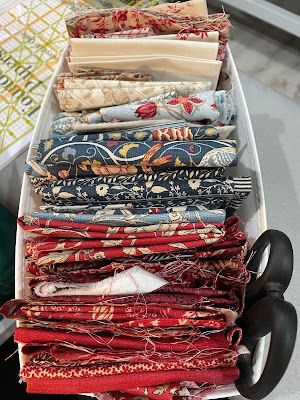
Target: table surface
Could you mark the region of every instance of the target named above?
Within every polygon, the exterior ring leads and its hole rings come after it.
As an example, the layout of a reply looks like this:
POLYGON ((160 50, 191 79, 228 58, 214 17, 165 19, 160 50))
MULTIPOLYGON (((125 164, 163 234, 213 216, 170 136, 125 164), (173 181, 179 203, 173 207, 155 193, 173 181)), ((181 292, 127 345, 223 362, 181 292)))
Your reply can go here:
MULTIPOLYGON (((294 246, 295 258, 295 265, 293 278, 289 288, 286 293, 285 298, 292 303, 298 309, 300 305, 300 291, 297 286, 300 281, 300 208, 299 204, 300 188, 299 172, 300 168, 300 136, 299 132, 300 120, 300 106, 292 100, 244 74, 240 73, 241 80, 249 110, 255 135, 262 172, 267 210, 268 227, 281 230, 289 236, 294 246)), ((25 156, 25 152, 16 161, 0 172, 0 202, 16 213, 18 205, 23 166, 25 156)), ((284 377, 272 394, 268 395, 267 400, 300 400, 300 348, 298 339, 292 360, 284 377)))

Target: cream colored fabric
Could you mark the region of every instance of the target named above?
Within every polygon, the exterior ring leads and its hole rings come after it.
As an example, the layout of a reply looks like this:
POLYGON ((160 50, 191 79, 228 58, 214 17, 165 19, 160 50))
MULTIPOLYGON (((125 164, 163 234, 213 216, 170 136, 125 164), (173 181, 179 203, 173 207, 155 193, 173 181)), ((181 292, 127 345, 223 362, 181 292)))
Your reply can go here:
MULTIPOLYGON (((160 86, 165 87, 169 87, 186 84, 188 82, 165 82, 157 81, 159 82, 147 81, 132 81, 100 80, 73 78, 65 78, 63 81, 64 89, 80 89, 103 88, 121 88, 154 87, 160 86)), ((210 90, 211 86, 211 82, 192 82, 203 89, 201 90, 210 90)))
POLYGON ((188 34, 187 39, 183 39, 179 36, 175 34, 163 35, 159 35, 144 37, 140 39, 155 40, 177 40, 190 41, 211 42, 218 42, 219 40, 219 32, 217 31, 210 31, 208 32, 204 32, 203 31, 201 35, 193 34, 194 33, 188 34))
POLYGON ((143 87, 125 88, 105 88, 83 89, 60 89, 56 88, 55 92, 58 99, 61 110, 72 112, 73 111, 89 110, 118 105, 125 104, 154 97, 165 93, 171 97, 188 96, 196 92, 206 90, 202 83, 198 84, 191 82, 185 82, 187 83, 179 84, 175 83, 175 85, 143 87))
POLYGON ((135 39, 125 40, 115 39, 71 38, 70 41, 70 57, 87 57, 91 62, 94 57, 112 56, 119 57, 125 56, 129 58, 138 56, 152 56, 159 55, 181 57, 190 57, 203 59, 216 60, 218 51, 219 44, 216 42, 200 42, 179 40, 179 41, 173 40, 171 41, 163 39, 159 40, 148 39, 145 47, 145 40, 135 39))
POLYGON ((204 16, 208 15, 207 3, 206 0, 193 0, 191 1, 179 3, 166 3, 151 7, 150 10, 165 13, 174 12, 178 13, 182 15, 191 16, 204 16))
POLYGON ((128 70, 146 71, 152 73, 154 81, 198 81, 211 82, 211 89, 215 91, 217 84, 222 64, 222 61, 196 59, 192 58, 166 57, 156 57, 149 59, 145 59, 143 58, 126 61, 126 66, 124 66, 124 61, 120 60, 93 62, 73 63, 69 62, 70 71, 72 72, 81 67, 88 68, 119 69, 128 70))

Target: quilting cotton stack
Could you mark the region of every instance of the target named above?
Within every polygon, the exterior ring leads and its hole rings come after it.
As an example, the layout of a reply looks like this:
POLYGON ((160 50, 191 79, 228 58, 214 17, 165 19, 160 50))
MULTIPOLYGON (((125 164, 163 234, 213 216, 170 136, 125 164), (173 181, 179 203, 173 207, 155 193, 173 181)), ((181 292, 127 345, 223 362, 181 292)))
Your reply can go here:
POLYGON ((227 176, 225 168, 237 165, 237 142, 233 138, 235 109, 230 93, 217 88, 230 28, 228 14, 207 15, 206 1, 195 0, 182 3, 167 3, 148 8, 88 9, 69 17, 66 22, 70 37, 68 63, 69 71, 57 75, 54 89, 61 112, 55 117, 48 135, 35 144, 35 156, 27 160, 26 171, 43 205, 19 218, 19 226, 28 233, 24 246, 24 274, 29 296, 6 303, 0 312, 20 322, 14 336, 26 361, 19 374, 31 393, 94 393, 100 400, 145 399, 201 399, 219 386, 234 382, 239 376, 237 362, 242 331, 234 324, 243 309, 244 290, 250 276, 244 264, 248 246, 246 233, 240 230, 236 212, 251 191, 251 177, 227 176))

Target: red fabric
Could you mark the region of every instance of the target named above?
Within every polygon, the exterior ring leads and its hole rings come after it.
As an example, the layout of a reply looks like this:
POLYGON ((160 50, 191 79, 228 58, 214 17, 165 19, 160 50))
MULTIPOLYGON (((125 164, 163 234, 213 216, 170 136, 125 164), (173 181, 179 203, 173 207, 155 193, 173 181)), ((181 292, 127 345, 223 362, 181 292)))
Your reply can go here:
POLYGON ((239 378, 239 371, 237 367, 229 367, 225 368, 216 368, 208 370, 181 370, 153 372, 131 373, 119 375, 117 379, 114 375, 98 377, 82 378, 67 378, 67 380, 63 378, 27 378, 26 380, 28 393, 61 394, 74 394, 81 393, 104 392, 114 390, 124 390, 132 388, 132 386, 137 387, 150 386, 172 382, 185 381, 194 381, 198 383, 203 383, 217 385, 223 385, 232 383, 239 378))
MULTIPOLYGON (((160 230, 156 224, 152 232, 143 232, 142 227, 111 227, 105 225, 78 223, 54 220, 40 219, 35 219, 34 222, 28 225, 24 222, 24 217, 19 217, 18 222, 19 226, 23 229, 31 232, 49 236, 81 238, 99 238, 122 239, 126 238, 126 235, 136 237, 136 236, 140 230, 142 237, 154 237, 163 236, 164 232, 178 231, 183 230, 195 230, 207 228, 209 226, 213 226, 221 229, 225 226, 219 223, 207 224, 200 222, 195 223, 165 224, 159 224, 160 230)), ((146 227, 151 230, 151 225, 146 227)))
MULTIPOLYGON (((124 247, 146 245, 152 245, 156 243, 162 244, 179 243, 189 241, 198 241, 203 235, 205 238, 202 244, 207 245, 207 239, 210 239, 212 243, 219 240, 221 238, 221 234, 217 235, 213 233, 197 233, 193 234, 191 230, 191 234, 181 235, 176 232, 171 236, 160 237, 158 241, 156 237, 151 237, 131 238, 115 240, 67 240, 50 238, 46 241, 39 238, 34 240, 27 241, 25 245, 25 256, 29 256, 34 255, 39 252, 48 251, 68 250, 77 249, 93 249, 97 248, 121 246, 124 247)), ((239 240, 235 240, 233 243, 237 244, 239 240)), ((232 244, 232 240, 228 245, 232 244)))
MULTIPOLYGON (((151 254, 175 252, 203 247, 207 247, 207 241, 200 239, 197 240, 177 243, 171 242, 168 244, 155 244, 145 247, 138 247, 134 246, 128 247, 118 247, 95 249, 72 250, 59 252, 39 252, 33 259, 37 265, 41 265, 53 262, 58 263, 70 262, 87 261, 109 258, 110 259, 120 258, 128 256, 142 256, 146 254, 151 254)), ((232 248, 217 250, 206 250, 202 252, 197 251, 197 256, 204 258, 213 257, 218 250, 220 254, 228 256, 230 251, 230 255, 239 254, 241 250, 240 247, 236 247, 236 253, 233 253, 232 248)))
POLYGON ((241 332, 239 328, 230 328, 226 331, 203 336, 194 340, 190 339, 185 340, 165 338, 157 339, 153 338, 151 342, 138 337, 134 338, 123 336, 117 336, 110 334, 92 335, 88 333, 80 333, 46 329, 26 328, 20 327, 15 329, 14 338, 16 342, 28 344, 36 344, 67 343, 94 349, 120 349, 143 350, 153 350, 154 348, 158 351, 175 351, 204 350, 212 348, 221 348, 226 349, 230 347, 235 348, 239 344, 241 337, 241 332))

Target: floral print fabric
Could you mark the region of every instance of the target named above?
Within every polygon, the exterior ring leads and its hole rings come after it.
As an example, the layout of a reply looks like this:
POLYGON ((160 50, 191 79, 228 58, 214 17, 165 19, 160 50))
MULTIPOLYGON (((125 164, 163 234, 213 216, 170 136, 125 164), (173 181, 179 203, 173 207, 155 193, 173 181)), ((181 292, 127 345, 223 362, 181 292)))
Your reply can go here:
POLYGON ((110 106, 124 104, 146 99, 159 95, 166 94, 173 97, 180 96, 186 96, 206 89, 211 85, 200 83, 192 83, 188 82, 182 84, 161 86, 157 85, 136 87, 134 88, 105 88, 101 87, 97 88, 76 88, 64 89, 56 88, 55 92, 61 109, 70 112, 74 111, 89 110, 110 106))
POLYGON ((104 121, 108 122, 114 119, 120 121, 127 121, 139 119, 182 119, 189 122, 199 122, 204 120, 213 123, 229 123, 233 117, 234 112, 229 94, 224 91, 209 91, 186 96, 173 97, 166 99, 155 99, 138 103, 126 104, 119 106, 103 108, 100 112, 104 121))
POLYGON ((216 14, 205 16, 186 16, 176 12, 172 13, 163 13, 148 9, 122 8, 124 9, 88 11, 78 16, 69 18, 66 22, 70 37, 82 37, 88 35, 92 36, 98 32, 107 33, 120 30, 120 25, 123 30, 134 29, 149 27, 157 34, 182 33, 194 33, 210 31, 218 31, 220 35, 220 46, 218 58, 223 61, 225 54, 225 48, 228 38, 230 25, 227 14, 216 14))
POLYGON ((100 400, 199 400, 217 385, 232 383, 239 377, 237 362, 242 331, 234 325, 243 310, 246 284, 251 277, 243 261, 249 248, 246 232, 239 230, 239 220, 234 214, 251 191, 251 178, 227 173, 226 168, 237 164, 237 142, 230 138, 235 111, 230 92, 215 90, 226 49, 230 24, 226 13, 207 15, 206 0, 195 0, 187 2, 164 4, 151 8, 87 9, 68 18, 67 24, 73 44, 67 63, 71 71, 58 74, 54 88, 62 110, 55 116, 48 132, 41 132, 42 140, 34 145, 25 168, 35 192, 34 201, 17 222, 24 232, 24 298, 8 302, 0 310, 7 317, 20 321, 14 339, 22 344, 22 355, 26 360, 19 375, 26 381, 28 393, 93 393, 100 400), (183 57, 186 48, 194 47, 213 60, 201 60, 183 57), (168 54, 146 58, 144 49, 150 41, 152 50, 168 45, 168 54), (105 58, 101 51, 109 52, 112 40, 125 57, 105 58), (125 51, 136 46, 138 53, 133 57, 125 51), (130 278, 135 270, 134 291, 130 278), (138 279, 138 272, 148 279, 138 279))
POLYGON ((36 159, 27 161, 28 167, 26 171, 28 175, 39 176, 46 176, 50 179, 76 177, 94 174, 104 174, 103 170, 108 166, 116 166, 118 172, 122 174, 122 167, 132 169, 134 173, 138 172, 137 167, 142 167, 143 171, 152 171, 150 167, 154 167, 159 169, 182 168, 194 168, 219 167, 236 166, 236 141, 232 140, 211 140, 167 142, 146 142, 135 141, 131 142, 113 141, 95 143, 86 141, 73 142, 69 143, 67 138, 65 145, 61 141, 57 146, 55 142, 47 141, 47 147, 40 150, 36 159))
MULTIPOLYGON (((99 201, 103 204, 110 203, 119 203, 127 200, 131 202, 140 201, 140 204, 144 201, 155 203, 155 200, 168 202, 170 199, 174 205, 177 200, 184 198, 199 200, 204 197, 209 197, 221 200, 226 200, 229 207, 231 199, 241 200, 247 197, 251 190, 251 178, 247 177, 243 178, 225 178, 221 177, 217 179, 207 179, 171 180, 159 182, 141 180, 132 182, 102 183, 100 178, 84 182, 84 180, 76 181, 69 185, 62 185, 56 184, 50 188, 46 187, 35 190, 42 196, 45 201, 53 203, 57 201, 61 203, 64 202, 71 204, 76 203, 94 203, 99 201)), ((172 218, 175 218, 175 211, 172 218)))

